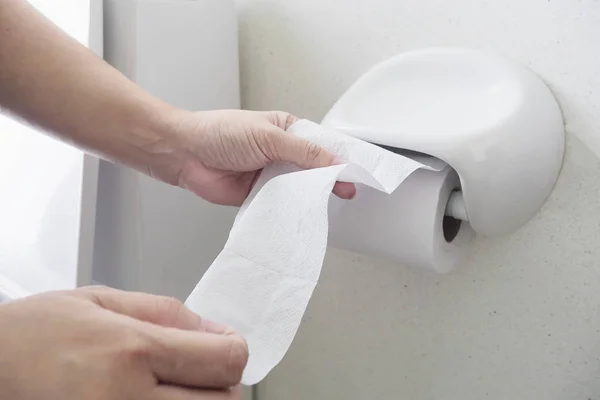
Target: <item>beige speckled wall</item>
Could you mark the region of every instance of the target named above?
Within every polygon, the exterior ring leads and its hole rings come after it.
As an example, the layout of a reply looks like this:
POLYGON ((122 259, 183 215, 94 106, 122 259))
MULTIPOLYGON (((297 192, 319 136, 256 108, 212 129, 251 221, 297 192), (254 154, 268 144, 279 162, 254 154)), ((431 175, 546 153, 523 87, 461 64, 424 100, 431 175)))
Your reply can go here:
POLYGON ((342 399, 497 399, 600 399, 600 162, 595 154, 600 152, 600 2, 593 0, 514 0, 494 1, 472 0, 237 0, 240 22, 243 105, 252 109, 283 109, 314 120, 321 119, 338 96, 371 65, 404 50, 433 45, 456 45, 495 50, 531 66, 549 82, 559 97, 568 123, 569 136, 566 163, 555 192, 540 214, 519 232, 499 240, 479 240, 467 262, 452 275, 438 276, 355 254, 334 250, 328 253, 322 277, 293 346, 281 365, 258 387, 259 400, 342 399))

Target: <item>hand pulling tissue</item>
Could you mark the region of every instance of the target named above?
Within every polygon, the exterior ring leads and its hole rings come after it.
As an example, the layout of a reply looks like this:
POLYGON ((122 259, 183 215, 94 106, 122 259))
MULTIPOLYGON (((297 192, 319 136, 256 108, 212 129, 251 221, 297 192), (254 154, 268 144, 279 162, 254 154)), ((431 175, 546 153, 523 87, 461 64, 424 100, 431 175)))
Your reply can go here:
POLYGON ((332 189, 336 181, 354 182, 373 188, 389 196, 416 170, 440 171, 446 167, 445 163, 426 164, 332 130, 306 120, 299 120, 287 132, 302 137, 323 147, 337 156, 344 164, 309 170, 300 170, 294 166, 276 163, 266 168, 240 210, 225 246, 188 298, 185 305, 202 317, 230 326, 246 339, 249 349, 249 359, 241 382, 249 386, 258 383, 281 361, 292 342, 319 277, 327 246, 328 234, 328 206, 332 189))

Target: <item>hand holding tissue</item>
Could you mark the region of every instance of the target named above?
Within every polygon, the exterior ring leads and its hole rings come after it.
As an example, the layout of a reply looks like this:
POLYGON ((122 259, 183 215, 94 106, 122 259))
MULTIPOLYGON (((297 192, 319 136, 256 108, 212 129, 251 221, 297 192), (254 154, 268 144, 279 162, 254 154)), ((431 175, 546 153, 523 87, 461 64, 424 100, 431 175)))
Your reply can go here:
MULTIPOLYGON (((230 326, 246 339, 249 349, 249 360, 242 379, 242 384, 251 385, 258 383, 281 361, 292 342, 319 277, 327 247, 329 226, 328 212, 336 213, 331 225, 347 236, 344 241, 368 253, 376 253, 380 250, 375 242, 383 242, 388 252, 406 248, 402 240, 416 241, 425 240, 417 249, 388 255, 393 259, 436 267, 440 254, 456 252, 443 237, 442 222, 446 198, 458 182, 450 180, 452 169, 437 159, 412 159, 332 130, 328 130, 307 120, 300 120, 290 127, 288 132, 318 144, 343 160, 344 164, 303 171, 291 165, 275 163, 265 168, 252 191, 240 209, 225 246, 186 301, 187 306, 202 317, 230 326), (362 223, 352 223, 346 210, 354 215, 357 207, 365 206, 361 201, 389 201, 398 187, 419 169, 431 180, 424 185, 430 188, 419 195, 431 196, 424 211, 413 209, 419 207, 420 198, 411 201, 411 191, 403 192, 400 206, 381 211, 376 204, 367 203, 361 217, 367 224, 371 213, 379 220, 392 211, 401 216, 387 215, 400 223, 400 237, 380 236, 377 231, 371 231, 366 235, 359 231, 366 228, 362 223), (337 180, 362 184, 355 200, 346 203, 338 198, 329 210, 331 191, 337 180), (426 227, 420 229, 416 218, 427 213, 432 214, 427 216, 426 227), (379 195, 371 200, 367 193, 375 192, 379 195), (412 239, 411 229, 417 228, 416 237, 412 239), (402 224, 403 215, 412 223, 402 224)), ((411 184, 418 190, 419 181, 411 184)))

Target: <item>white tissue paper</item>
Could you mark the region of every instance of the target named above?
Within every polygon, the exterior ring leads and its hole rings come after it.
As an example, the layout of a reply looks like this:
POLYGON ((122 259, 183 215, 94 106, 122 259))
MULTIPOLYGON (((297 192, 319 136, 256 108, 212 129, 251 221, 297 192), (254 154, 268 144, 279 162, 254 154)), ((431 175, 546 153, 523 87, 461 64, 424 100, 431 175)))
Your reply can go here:
POLYGON ((411 174, 419 168, 433 170, 434 168, 308 121, 300 119, 287 132, 307 139, 323 147, 343 160, 344 164, 309 170, 301 170, 288 164, 274 164, 265 168, 251 193, 240 210, 225 246, 188 298, 185 305, 202 317, 230 326, 246 339, 249 349, 249 359, 241 382, 249 386, 258 383, 281 361, 292 342, 319 277, 327 246, 328 226, 328 204, 335 181, 360 183, 390 194, 411 174))

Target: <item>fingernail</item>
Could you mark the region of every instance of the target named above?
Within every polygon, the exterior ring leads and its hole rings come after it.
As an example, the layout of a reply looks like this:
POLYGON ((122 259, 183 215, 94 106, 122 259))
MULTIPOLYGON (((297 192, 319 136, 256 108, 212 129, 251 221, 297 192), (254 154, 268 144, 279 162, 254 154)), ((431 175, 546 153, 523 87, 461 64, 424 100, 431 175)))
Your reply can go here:
POLYGON ((348 190, 345 190, 345 197, 349 200, 351 200, 355 198, 356 194, 356 190, 353 188, 348 188, 348 190))
POLYGON ((230 330, 230 328, 226 326, 209 320, 203 319, 202 319, 200 327, 200 329, 206 332, 216 334, 223 334, 230 330))
POLYGON ((355 185, 347 182, 338 182, 336 185, 336 194, 340 197, 347 200, 352 200, 356 195, 356 189, 355 185))

